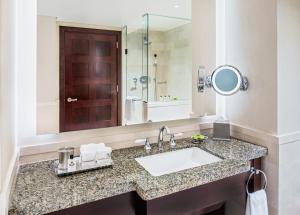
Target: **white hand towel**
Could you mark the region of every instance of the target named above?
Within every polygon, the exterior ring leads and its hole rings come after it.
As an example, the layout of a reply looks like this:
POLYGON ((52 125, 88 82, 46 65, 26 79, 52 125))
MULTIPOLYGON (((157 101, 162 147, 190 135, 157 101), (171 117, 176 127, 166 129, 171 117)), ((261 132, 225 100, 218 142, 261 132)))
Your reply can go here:
POLYGON ((246 211, 245 215, 268 215, 268 211, 267 198, 265 190, 259 190, 259 191, 252 193, 249 194, 247 200, 246 211))
POLYGON ((131 121, 133 116, 134 109, 133 98, 131 97, 127 97, 125 103, 125 116, 127 121, 131 121))
POLYGON ((131 123, 135 122, 137 115, 140 115, 136 113, 138 112, 139 113, 141 108, 141 104, 143 104, 142 99, 136 96, 127 96, 125 103, 125 117, 127 121, 127 123, 131 124, 131 123))

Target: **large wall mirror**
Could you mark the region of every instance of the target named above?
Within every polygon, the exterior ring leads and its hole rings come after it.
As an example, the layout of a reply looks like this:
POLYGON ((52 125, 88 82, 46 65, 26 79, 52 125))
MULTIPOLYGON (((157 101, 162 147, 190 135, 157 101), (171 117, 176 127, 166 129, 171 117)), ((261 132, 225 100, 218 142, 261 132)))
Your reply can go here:
POLYGON ((191 0, 145 0, 115 1, 105 2, 105 8, 101 5, 105 1, 59 0, 38 0, 37 35, 37 134, 45 134, 119 126, 184 119, 194 117, 192 108, 193 100, 193 83, 198 81, 193 77, 192 50, 193 45, 192 34, 191 0))

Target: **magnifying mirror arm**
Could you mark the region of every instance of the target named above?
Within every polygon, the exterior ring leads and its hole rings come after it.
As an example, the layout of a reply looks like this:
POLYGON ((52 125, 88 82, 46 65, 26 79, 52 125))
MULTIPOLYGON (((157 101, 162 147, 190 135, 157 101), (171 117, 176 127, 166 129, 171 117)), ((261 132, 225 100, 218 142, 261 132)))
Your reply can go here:
POLYGON ((199 76, 197 87, 198 87, 198 92, 199 92, 203 93, 206 87, 207 88, 212 88, 212 85, 211 76, 199 76))
POLYGON ((204 74, 205 74, 205 67, 201 66, 199 66, 198 71, 197 87, 197 89, 199 93, 203 93, 205 89, 205 85, 206 77, 204 74))
POLYGON ((247 77, 245 76, 242 77, 242 82, 240 88, 241 91, 246 91, 247 90, 249 86, 249 82, 247 77))
POLYGON ((203 77, 199 77, 197 85, 198 92, 204 93, 202 92, 204 92, 205 84, 205 78, 203 77))
POLYGON ((212 88, 212 76, 210 75, 211 76, 207 76, 205 79, 205 86, 208 88, 212 88))
POLYGON ((212 86, 211 76, 206 76, 205 73, 205 67, 201 66, 199 66, 198 73, 198 77, 197 88, 199 93, 203 93, 206 87, 207 88, 211 88, 212 86))

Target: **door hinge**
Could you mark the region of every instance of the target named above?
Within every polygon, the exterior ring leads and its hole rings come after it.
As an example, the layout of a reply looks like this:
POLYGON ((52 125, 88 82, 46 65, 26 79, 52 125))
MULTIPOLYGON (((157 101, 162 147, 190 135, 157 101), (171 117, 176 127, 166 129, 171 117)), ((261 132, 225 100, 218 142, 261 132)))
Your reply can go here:
POLYGON ((129 54, 128 53, 128 49, 125 49, 125 55, 129 54))
POLYGON ((117 40, 116 45, 117 50, 119 47, 119 42, 117 40))
POLYGON ((116 88, 117 94, 119 91, 119 86, 117 84, 116 88))

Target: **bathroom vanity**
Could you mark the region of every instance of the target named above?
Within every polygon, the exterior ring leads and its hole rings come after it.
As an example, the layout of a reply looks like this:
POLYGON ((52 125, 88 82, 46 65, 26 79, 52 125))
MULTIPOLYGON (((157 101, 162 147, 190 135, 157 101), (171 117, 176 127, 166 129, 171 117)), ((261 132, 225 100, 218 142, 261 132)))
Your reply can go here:
MULTIPOLYGON (((113 167, 65 177, 57 177, 53 171, 53 161, 47 161, 21 166, 17 177, 15 189, 13 193, 10 214, 35 214, 70 215, 83 214, 87 215, 102 214, 108 215, 113 214, 120 214, 124 215, 135 214, 141 215, 146 214, 173 214, 189 214, 194 215, 210 214, 226 214, 226 211, 230 211, 230 215, 243 214, 245 209, 246 197, 245 185, 249 175, 250 166, 260 168, 261 158, 267 154, 267 148, 234 139, 230 141, 215 141, 210 139, 204 144, 193 144, 190 139, 177 140, 176 148, 170 148, 168 143, 164 143, 164 152, 159 151, 156 144, 152 145, 151 155, 194 147, 199 148, 221 159, 212 163, 159 176, 153 176, 137 162, 136 158, 148 156, 143 146, 114 150, 112 156, 114 163, 113 167)), ((250 188, 260 187, 260 176, 255 176, 250 183, 250 188)))

